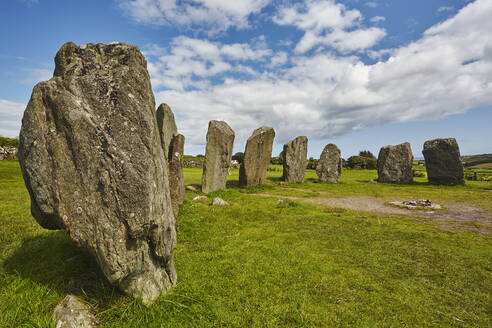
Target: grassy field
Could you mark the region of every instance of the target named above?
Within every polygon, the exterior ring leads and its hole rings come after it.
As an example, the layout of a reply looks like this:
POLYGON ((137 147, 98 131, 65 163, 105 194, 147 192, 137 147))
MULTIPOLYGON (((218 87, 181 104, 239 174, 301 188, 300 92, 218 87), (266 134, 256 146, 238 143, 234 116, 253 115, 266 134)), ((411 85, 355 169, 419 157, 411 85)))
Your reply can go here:
MULTIPOLYGON (((211 194, 208 200, 191 201, 199 193, 188 192, 181 210, 180 227, 175 255, 179 282, 176 288, 149 308, 111 288, 89 255, 75 247, 63 231, 47 231, 39 227, 29 213, 29 197, 22 180, 18 162, 0 160, 0 327, 55 327, 50 318, 53 308, 67 293, 76 294, 89 304, 103 327, 492 327, 492 241, 489 235, 445 230, 410 217, 398 217, 340 209, 294 201, 278 204, 276 198, 253 195, 259 193, 313 197, 322 192, 334 197, 366 195, 387 199, 394 197, 430 198, 435 201, 473 205, 492 213, 492 182, 467 181, 467 186, 439 187, 428 185, 423 178, 416 178, 416 183, 409 185, 386 185, 369 183, 378 176, 375 171, 360 170, 344 171, 340 184, 318 184, 314 171, 307 171, 307 180, 304 184, 280 185, 281 170, 271 171, 266 186, 238 188, 236 169, 229 178, 229 189, 211 194), (219 196, 231 203, 231 207, 211 207, 210 203, 213 196, 219 196)), ((185 169, 186 184, 200 184, 202 169, 185 169)))
POLYGON ((468 168, 485 169, 491 169, 492 171, 492 154, 482 154, 480 155, 463 156, 462 159, 464 166, 468 168))

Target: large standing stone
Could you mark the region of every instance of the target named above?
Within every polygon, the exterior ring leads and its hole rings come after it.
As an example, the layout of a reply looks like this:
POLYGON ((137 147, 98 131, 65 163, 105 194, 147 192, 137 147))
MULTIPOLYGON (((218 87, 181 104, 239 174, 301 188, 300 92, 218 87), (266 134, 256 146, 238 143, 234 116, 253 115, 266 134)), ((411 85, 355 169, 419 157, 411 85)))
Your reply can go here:
POLYGON ((163 150, 165 155, 168 160, 170 159, 169 152, 170 145, 174 136, 178 134, 174 116, 173 112, 167 104, 163 103, 157 108, 156 113, 157 122, 161 138, 161 142, 163 150))
POLYGON ((339 182, 342 171, 342 163, 341 152, 339 148, 334 144, 329 144, 325 146, 320 157, 316 170, 317 175, 322 182, 339 182))
POLYGON ((24 179, 31 198, 31 213, 40 225, 49 229, 66 229, 72 240, 92 253, 109 281, 124 291, 149 303, 171 288, 176 282, 173 252, 176 244, 175 218, 172 211, 167 170, 155 114, 155 103, 145 59, 137 47, 121 43, 76 45, 72 42, 64 44, 56 55, 54 77, 36 85, 23 116, 20 138, 19 157, 24 179))
POLYGON ((275 136, 275 132, 273 128, 264 126, 255 130, 252 135, 248 138, 245 150, 243 161, 240 166, 239 179, 239 183, 242 185, 250 186, 262 184, 266 181, 267 171, 271 158, 273 141, 275 136))
POLYGON ((173 211, 176 219, 176 226, 178 226, 179 207, 183 202, 185 198, 184 176, 183 173, 183 157, 185 136, 178 134, 174 136, 170 144, 169 151, 169 181, 171 198, 173 211))
POLYGON ((305 175, 305 171, 307 164, 307 148, 308 140, 306 136, 300 136, 285 144, 283 148, 283 180, 287 182, 292 183, 304 182, 305 175))
POLYGON ((426 141, 424 144, 423 155, 424 155, 428 179, 431 184, 454 185, 460 184, 465 185, 463 166, 458 145, 454 138, 446 138, 444 139, 437 139, 426 141))
POLYGON ((381 148, 378 156, 378 160, 377 164, 378 168, 378 182, 395 183, 411 183, 413 180, 413 173, 412 169, 413 161, 413 154, 409 143, 406 142, 395 146, 388 145, 381 148))
POLYGON ((203 167, 202 184, 202 192, 207 193, 225 188, 229 169, 231 165, 232 153, 235 134, 226 122, 213 120, 209 122, 208 128, 205 160, 203 167))

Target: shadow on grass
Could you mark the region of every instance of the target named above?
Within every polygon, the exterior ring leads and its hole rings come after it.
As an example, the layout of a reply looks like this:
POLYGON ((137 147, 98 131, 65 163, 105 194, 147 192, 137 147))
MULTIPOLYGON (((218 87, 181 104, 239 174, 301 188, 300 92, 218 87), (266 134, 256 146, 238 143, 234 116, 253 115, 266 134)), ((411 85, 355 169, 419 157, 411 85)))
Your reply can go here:
POLYGON ((24 239, 20 248, 16 250, 5 260, 3 265, 7 274, 27 279, 45 285, 63 295, 70 294, 98 299, 102 301, 109 298, 113 300, 123 295, 117 289, 109 284, 93 258, 88 252, 79 248, 72 242, 64 231, 48 232, 41 235, 24 239))
POLYGON ((268 177, 267 180, 269 180, 273 182, 282 182, 284 181, 283 177, 268 177))
POLYGON ((240 188, 241 186, 239 185, 239 181, 237 180, 228 180, 226 183, 226 188, 240 188))
POLYGON ((383 185, 392 186, 418 186, 426 185, 430 186, 434 186, 427 182, 424 182, 414 181, 410 183, 400 183, 382 182, 378 182, 377 179, 357 179, 359 180, 355 180, 355 182, 360 183, 367 183, 383 185))

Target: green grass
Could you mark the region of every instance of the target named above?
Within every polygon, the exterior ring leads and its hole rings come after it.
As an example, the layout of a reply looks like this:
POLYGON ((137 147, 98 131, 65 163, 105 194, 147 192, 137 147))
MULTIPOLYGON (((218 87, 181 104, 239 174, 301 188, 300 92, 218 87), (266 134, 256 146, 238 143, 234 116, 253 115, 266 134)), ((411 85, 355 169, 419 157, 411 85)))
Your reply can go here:
MULTIPOLYGON (((39 227, 29 213, 29 197, 25 189, 17 161, 0 161, 0 327, 52 327, 51 314, 54 307, 68 292, 78 295, 92 307, 103 327, 492 327, 492 244, 490 236, 441 230, 414 220, 317 206, 297 201, 277 204, 276 199, 250 195, 255 192, 310 194, 305 191, 286 190, 277 185, 282 172, 269 172, 269 182, 265 186, 244 188, 237 187, 237 170, 228 178, 231 189, 212 193, 208 200, 195 202, 190 200, 199 193, 188 192, 181 211, 177 248, 175 254, 179 283, 172 291, 148 308, 119 292, 108 285, 91 257, 75 247, 63 231, 47 231, 39 227), (213 207, 209 205, 213 196, 219 196, 231 203, 231 207, 213 207)), ((492 187, 490 183, 481 182, 471 183, 464 187, 435 187, 420 181, 412 185, 386 185, 369 183, 375 176, 375 171, 344 171, 341 184, 317 184, 312 171, 308 171, 308 182, 290 187, 327 192, 336 197, 351 195, 412 195, 418 193, 448 200, 480 205, 486 204, 481 199, 492 194, 484 189, 492 187)), ((202 169, 185 169, 186 184, 200 184, 202 169)))
MULTIPOLYGON (((372 196, 388 200, 402 200, 402 198, 417 199, 429 199, 435 202, 454 203, 461 203, 481 207, 492 212, 492 195, 490 191, 492 188, 492 181, 466 181, 466 186, 436 186, 427 183, 427 178, 423 177, 414 177, 414 183, 410 184, 383 184, 370 182, 377 180, 377 170, 349 170, 343 169, 342 176, 340 183, 319 183, 315 170, 306 170, 306 182, 299 184, 284 184, 283 186, 298 189, 324 192, 326 196, 333 197, 364 196, 372 196)), ((281 195, 292 196, 297 196, 299 191, 280 188, 273 188, 270 193, 281 195)), ((282 171, 278 172, 270 172, 272 186, 281 181, 282 171)))

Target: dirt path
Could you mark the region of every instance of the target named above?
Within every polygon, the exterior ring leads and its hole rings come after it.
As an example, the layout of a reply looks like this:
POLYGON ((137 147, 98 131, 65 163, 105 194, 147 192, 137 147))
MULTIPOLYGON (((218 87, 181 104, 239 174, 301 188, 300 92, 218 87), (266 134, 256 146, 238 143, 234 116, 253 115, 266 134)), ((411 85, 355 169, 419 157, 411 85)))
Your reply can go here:
MULTIPOLYGON (((373 212, 390 215, 400 215, 411 216, 428 219, 440 227, 451 230, 475 232, 483 234, 492 235, 492 213, 483 210, 479 208, 461 204, 441 204, 447 208, 442 210, 412 210, 401 208, 385 204, 389 200, 380 198, 365 196, 355 196, 340 198, 321 196, 308 198, 306 197, 282 196, 265 193, 259 193, 254 195, 307 202, 331 207, 348 209, 358 211, 364 211, 373 212)), ((311 190, 288 188, 303 192, 315 192, 319 194, 323 194, 323 192, 311 190)), ((410 200, 408 199, 398 199, 401 200, 410 200)))

